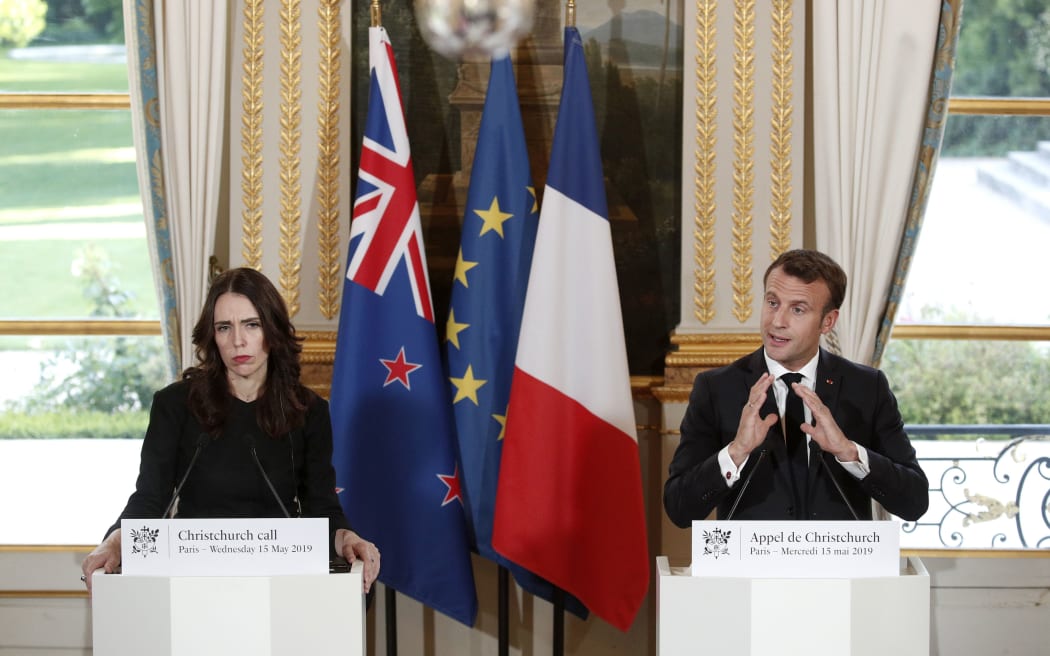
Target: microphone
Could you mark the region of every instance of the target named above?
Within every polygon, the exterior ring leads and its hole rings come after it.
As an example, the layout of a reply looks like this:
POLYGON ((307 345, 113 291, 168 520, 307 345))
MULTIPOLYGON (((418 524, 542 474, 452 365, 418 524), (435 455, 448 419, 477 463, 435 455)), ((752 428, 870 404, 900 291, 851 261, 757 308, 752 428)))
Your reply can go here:
POLYGON ((751 480, 766 454, 767 447, 764 441, 761 449, 760 449, 758 457, 753 467, 743 481, 741 488, 725 518, 725 522, 731 520, 751 480))
POLYGON ((283 503, 272 482, 262 465, 257 455, 254 436, 249 433, 244 433, 243 438, 247 445, 257 468, 258 469, 285 517, 290 519, 291 516, 283 503))
POLYGON ((293 499, 295 506, 297 519, 302 517, 302 505, 298 495, 298 485, 295 483, 296 479, 296 475, 294 451, 294 432, 289 432, 288 435, 290 460, 291 466, 291 474, 295 491, 293 499))
POLYGON ((845 494, 840 484, 829 468, 823 457, 824 452, 816 442, 811 440, 811 445, 813 448, 813 455, 818 458, 825 473, 831 480, 838 494, 845 504, 855 520, 859 521, 860 517, 851 504, 845 494))
POLYGON ((198 438, 195 450, 183 475, 176 487, 169 503, 165 509, 161 517, 163 519, 170 519, 169 513, 173 512, 176 501, 192 470, 198 457, 204 448, 210 442, 208 433, 201 433, 198 438))

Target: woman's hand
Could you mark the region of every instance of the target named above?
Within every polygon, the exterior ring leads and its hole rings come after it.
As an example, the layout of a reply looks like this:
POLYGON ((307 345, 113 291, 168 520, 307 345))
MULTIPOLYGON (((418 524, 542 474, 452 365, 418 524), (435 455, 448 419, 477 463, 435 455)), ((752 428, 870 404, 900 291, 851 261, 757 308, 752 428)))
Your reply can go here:
POLYGON ((115 529, 97 547, 86 556, 82 563, 82 578, 90 594, 92 587, 92 577, 94 572, 99 569, 103 569, 107 573, 114 573, 121 564, 121 542, 120 529, 115 529))
POLYGON ((345 529, 338 529, 335 535, 334 542, 335 552, 345 558, 351 566, 355 560, 361 560, 363 564, 363 592, 368 593, 380 570, 380 553, 374 544, 365 540, 352 531, 345 529))

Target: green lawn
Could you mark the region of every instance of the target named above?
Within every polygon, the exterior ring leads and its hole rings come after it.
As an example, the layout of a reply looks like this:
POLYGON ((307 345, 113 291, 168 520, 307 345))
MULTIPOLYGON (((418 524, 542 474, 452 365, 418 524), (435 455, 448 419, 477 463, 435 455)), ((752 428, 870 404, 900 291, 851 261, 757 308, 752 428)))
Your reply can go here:
POLYGON ((105 211, 106 206, 118 207, 140 202, 131 133, 130 111, 46 110, 9 110, 0 113, 0 143, 4 144, 0 156, 0 225, 65 221, 73 217, 81 220, 96 221, 101 219, 141 222, 141 211, 130 217, 105 211), (83 208, 99 208, 87 212, 83 208))
MULTIPOLYGON (((128 217, 126 211, 58 212, 55 208, 91 208, 109 205, 125 207, 128 202, 139 203, 139 197, 129 110, 0 110, 0 213, 0 226, 12 223, 41 223, 69 220, 67 216, 81 214, 83 220, 96 221, 99 217, 123 221, 141 221, 141 215, 128 217)), ((122 65, 10 60, 6 50, 0 50, 0 92, 37 92, 127 90, 126 67, 122 65)))
MULTIPOLYGON (((131 308, 139 317, 159 317, 152 280, 136 172, 129 111, 125 110, 0 110, 0 232, 0 319, 54 319, 87 317, 93 305, 83 295, 83 284, 70 273, 77 252, 90 243, 105 252, 123 289, 134 296, 131 308)), ((8 59, 6 51, 0 51, 0 91, 41 92, 106 90, 127 91, 126 69, 124 65, 26 61, 8 59)), ((13 346, 8 339, 0 348, 13 346)))
MULTIPOLYGON (((55 319, 85 317, 90 313, 93 304, 83 296, 81 281, 72 275, 71 268, 77 251, 85 247, 86 240, 40 239, 28 241, 0 241, 0 260, 3 264, 3 272, 0 276, 0 296, 4 301, 0 306, 0 319, 55 319)), ((157 319, 159 315, 145 239, 94 240, 90 241, 105 251, 114 266, 113 272, 120 280, 122 289, 134 295, 131 307, 138 316, 157 319)))
POLYGON ((127 66, 120 64, 110 64, 17 60, 9 58, 8 50, 0 49, 0 92, 30 92, 37 93, 60 92, 128 92, 127 66))

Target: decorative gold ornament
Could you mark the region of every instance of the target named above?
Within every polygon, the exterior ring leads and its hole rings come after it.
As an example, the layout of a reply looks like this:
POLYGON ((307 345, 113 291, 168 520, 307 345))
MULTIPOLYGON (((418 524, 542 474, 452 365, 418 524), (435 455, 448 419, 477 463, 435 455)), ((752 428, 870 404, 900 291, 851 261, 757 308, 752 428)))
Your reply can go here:
POLYGON ((677 348, 665 357, 665 367, 703 367, 724 366, 756 350, 762 344, 760 335, 754 333, 706 334, 673 334, 669 340, 677 348))
POLYGON ((340 0, 321 0, 319 7, 319 72, 317 194, 318 216, 318 299, 320 312, 327 319, 335 318, 339 310, 341 285, 339 193, 340 187, 339 95, 341 55, 340 38, 340 0))
POLYGON ((716 159, 717 125, 716 0, 698 0, 696 10, 696 104, 696 146, 694 170, 694 278, 694 314, 699 321, 705 324, 713 319, 716 287, 715 282, 716 159))
POLYGON ((241 139, 243 148, 241 181, 242 199, 242 255, 247 266, 261 271, 262 247, 262 116, 263 105, 262 86, 263 64, 263 19, 264 3, 260 0, 246 0, 243 12, 244 26, 243 46, 241 139))
POLYGON ((792 47, 793 43, 792 10, 792 0, 774 0, 772 4, 772 110, 770 143, 771 171, 770 249, 771 261, 791 248, 791 222, 792 170, 791 166, 793 113, 793 68, 792 47))
POLYGON ((736 3, 734 9, 734 56, 733 130, 734 134, 733 217, 732 242, 734 315, 740 323, 744 323, 751 317, 753 300, 752 283, 752 249, 754 189, 754 94, 755 4, 753 0, 736 3))
POLYGON ((1019 508, 1014 501, 1003 502, 989 496, 977 493, 971 494, 969 489, 964 489, 964 497, 971 503, 977 506, 982 506, 986 509, 975 513, 967 513, 962 522, 964 527, 974 524, 988 522, 1003 517, 1010 519, 1014 518, 1019 512, 1019 508))
POLYGON ((280 107, 280 149, 281 209, 279 263, 281 288, 290 316, 294 317, 300 309, 299 294, 301 263, 301 175, 300 170, 301 126, 301 19, 300 0, 282 0, 280 15, 281 70, 280 85, 281 100, 280 107))
POLYGON ((330 365, 334 364, 335 346, 337 337, 337 333, 333 331, 297 331, 297 336, 304 338, 299 360, 301 364, 307 364, 330 365))

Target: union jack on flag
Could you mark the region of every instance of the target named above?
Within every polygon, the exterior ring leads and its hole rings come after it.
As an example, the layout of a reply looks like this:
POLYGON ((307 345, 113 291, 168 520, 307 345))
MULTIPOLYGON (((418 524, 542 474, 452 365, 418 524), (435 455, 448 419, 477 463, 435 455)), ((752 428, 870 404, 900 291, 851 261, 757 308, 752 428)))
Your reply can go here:
POLYGON ((370 29, 371 85, 353 216, 330 399, 333 434, 333 459, 339 498, 354 530, 377 545, 384 556, 379 581, 472 627, 477 606, 454 435, 451 399, 442 365, 434 321, 410 151, 391 44, 383 27, 370 29))
POLYGON ((383 296, 397 265, 407 262, 417 314, 433 322, 433 315, 410 149, 402 108, 393 50, 384 28, 370 28, 371 93, 365 128, 351 232, 351 242, 360 239, 348 265, 347 278, 383 296), (379 44, 371 33, 372 29, 380 31, 379 44))

